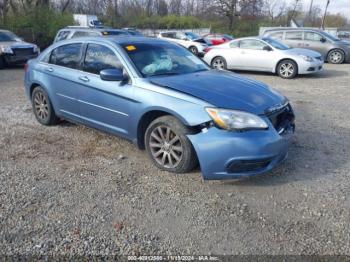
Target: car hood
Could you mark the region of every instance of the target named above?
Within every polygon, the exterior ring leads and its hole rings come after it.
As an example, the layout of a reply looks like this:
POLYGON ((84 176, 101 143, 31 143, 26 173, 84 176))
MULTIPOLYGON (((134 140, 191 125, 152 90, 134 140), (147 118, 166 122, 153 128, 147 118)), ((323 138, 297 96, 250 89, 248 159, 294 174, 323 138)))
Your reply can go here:
POLYGON ((150 78, 151 83, 176 90, 193 96, 201 99, 217 107, 244 111, 256 114, 264 114, 268 108, 280 105, 286 102, 286 98, 277 92, 271 89, 263 83, 240 76, 231 72, 223 71, 209 70, 196 73, 183 75, 167 76, 155 76, 150 78))
POLYGON ((322 56, 319 52, 307 49, 299 48, 290 48, 292 49, 284 50, 288 53, 292 55, 303 55, 313 57, 317 57, 322 56))
POLYGON ((22 41, 9 41, 5 42, 0 42, 0 46, 4 47, 19 48, 31 48, 35 46, 34 44, 29 43, 22 41))

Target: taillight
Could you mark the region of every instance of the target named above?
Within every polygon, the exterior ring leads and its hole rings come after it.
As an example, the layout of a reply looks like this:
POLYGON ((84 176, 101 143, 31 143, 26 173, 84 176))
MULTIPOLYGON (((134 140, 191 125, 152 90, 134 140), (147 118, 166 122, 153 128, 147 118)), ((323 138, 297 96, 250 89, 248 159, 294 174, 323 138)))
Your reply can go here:
POLYGON ((25 72, 27 72, 28 68, 29 68, 28 63, 25 63, 24 68, 25 72))
POLYGON ((209 47, 208 47, 204 49, 204 52, 207 53, 211 50, 213 49, 209 47))

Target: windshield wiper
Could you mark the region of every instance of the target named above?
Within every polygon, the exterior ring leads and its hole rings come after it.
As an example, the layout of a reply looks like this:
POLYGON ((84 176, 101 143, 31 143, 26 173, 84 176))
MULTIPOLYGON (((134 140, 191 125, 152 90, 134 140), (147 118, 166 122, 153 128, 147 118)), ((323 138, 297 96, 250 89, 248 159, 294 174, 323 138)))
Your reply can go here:
POLYGON ((153 74, 149 75, 149 77, 156 76, 172 75, 178 75, 181 73, 171 72, 164 72, 166 73, 153 74))

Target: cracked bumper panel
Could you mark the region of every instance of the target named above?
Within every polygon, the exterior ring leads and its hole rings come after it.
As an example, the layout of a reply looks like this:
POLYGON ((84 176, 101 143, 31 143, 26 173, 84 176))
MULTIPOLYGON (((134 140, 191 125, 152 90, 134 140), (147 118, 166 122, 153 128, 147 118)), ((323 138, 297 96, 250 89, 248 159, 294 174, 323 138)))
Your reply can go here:
POLYGON ((268 130, 262 130, 243 132, 232 132, 219 129, 215 127, 209 128, 206 132, 202 132, 198 134, 188 136, 192 143, 197 153, 200 164, 203 177, 206 180, 213 180, 234 179, 261 174, 269 171, 275 167, 287 157, 287 152, 292 132, 287 135, 279 135, 271 124, 268 130))

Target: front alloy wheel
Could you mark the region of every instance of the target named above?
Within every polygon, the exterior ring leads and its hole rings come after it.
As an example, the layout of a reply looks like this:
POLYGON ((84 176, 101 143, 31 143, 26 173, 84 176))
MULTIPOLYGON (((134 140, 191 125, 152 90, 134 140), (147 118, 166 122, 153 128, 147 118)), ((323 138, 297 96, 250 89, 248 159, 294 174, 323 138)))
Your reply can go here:
POLYGON ((180 140, 178 135, 175 134, 173 130, 172 130, 167 126, 161 125, 154 129, 151 133, 150 140, 149 144, 153 158, 157 161, 157 163, 167 168, 176 168, 179 164, 183 156, 183 147, 180 140))
POLYGON ((336 64, 340 64, 344 62, 344 59, 345 57, 343 52, 339 50, 335 50, 331 51, 328 55, 327 59, 329 63, 336 64))
POLYGON ((280 62, 278 66, 278 72, 279 76, 283 78, 288 79, 294 78, 297 74, 297 67, 296 63, 290 60, 287 60, 280 62))
POLYGON ((151 123, 147 129, 145 135, 145 143, 146 149, 150 157, 157 167, 170 172, 183 173, 191 171, 198 163, 196 155, 192 145, 186 135, 191 134, 191 130, 182 124, 179 120, 172 116, 164 116, 159 118, 158 118, 151 123))

